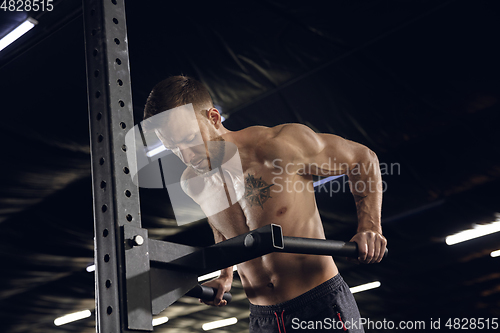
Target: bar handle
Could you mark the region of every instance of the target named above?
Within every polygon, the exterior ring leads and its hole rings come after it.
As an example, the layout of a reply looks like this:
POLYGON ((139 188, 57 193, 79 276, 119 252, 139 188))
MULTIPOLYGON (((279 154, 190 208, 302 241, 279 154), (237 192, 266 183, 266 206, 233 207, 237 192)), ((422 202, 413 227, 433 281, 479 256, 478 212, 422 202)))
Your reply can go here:
MULTIPOLYGON (((332 240, 292 237, 283 237, 283 248, 278 250, 278 252, 308 254, 321 255, 342 256, 354 258, 358 258, 358 245, 354 242, 347 242, 332 240)), ((384 255, 384 259, 388 254, 388 250, 386 247, 384 255)))
MULTIPOLYGON (((215 288, 201 285, 197 285, 187 293, 185 294, 188 296, 192 297, 199 298, 205 301, 213 301, 217 293, 217 289, 215 288)), ((223 294, 223 299, 227 301, 227 303, 231 302, 232 298, 232 294, 228 292, 227 292, 223 294)))

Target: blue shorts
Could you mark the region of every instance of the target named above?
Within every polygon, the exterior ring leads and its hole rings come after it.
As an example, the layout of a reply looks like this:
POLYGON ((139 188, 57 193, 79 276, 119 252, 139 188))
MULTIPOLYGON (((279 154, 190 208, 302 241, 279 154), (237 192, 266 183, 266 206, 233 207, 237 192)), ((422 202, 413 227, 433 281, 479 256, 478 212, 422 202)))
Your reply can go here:
POLYGON ((338 273, 336 276, 318 286, 295 298, 279 304, 268 306, 262 306, 250 304, 250 333, 278 333, 309 332, 334 332, 363 333, 364 330, 360 322, 360 314, 354 298, 348 286, 338 273))

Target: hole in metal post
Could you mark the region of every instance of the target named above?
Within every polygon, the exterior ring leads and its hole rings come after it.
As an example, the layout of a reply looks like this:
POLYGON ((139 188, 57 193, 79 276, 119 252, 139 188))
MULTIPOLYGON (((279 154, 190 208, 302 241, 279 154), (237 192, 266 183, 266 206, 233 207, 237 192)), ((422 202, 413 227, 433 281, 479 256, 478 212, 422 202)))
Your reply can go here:
POLYGON ((117 38, 115 38, 114 41, 116 44, 117 45, 121 44, 120 43, 120 40, 117 38))
POLYGON ((93 36, 96 35, 97 31, 98 30, 93 29, 91 32, 92 37, 93 36))
POLYGON ((131 222, 133 219, 132 215, 128 214, 127 215, 126 217, 127 221, 131 222))
POLYGON ((97 78, 99 75, 99 70, 95 70, 94 72, 94 76, 97 78))
POLYGON ((115 18, 113 18, 113 22, 116 24, 118 24, 119 23, 117 19, 115 18))
POLYGON ((104 229, 103 232, 103 237, 107 237, 109 233, 108 229, 104 229))
POLYGON ((104 137, 103 136, 101 133, 98 137, 98 142, 102 142, 104 137))
POLYGON ((103 158, 102 157, 99 161, 99 164, 102 165, 105 163, 105 159, 103 158))
POLYGON ((103 213, 107 211, 107 205, 103 205, 101 208, 101 209, 103 213))
POLYGON ((126 125, 124 122, 120 122, 120 126, 122 129, 126 129, 127 126, 126 125))
POLYGON ((111 286, 111 282, 112 281, 108 280, 105 282, 106 288, 110 288, 111 286))
POLYGON ((97 98, 99 98, 101 93, 99 92, 101 91, 96 91, 95 96, 97 98))
POLYGON ((115 60, 118 65, 121 65, 122 61, 120 60, 122 59, 116 58, 116 60, 115 60))
POLYGON ((93 55, 95 58, 98 54, 98 51, 99 50, 95 49, 93 51, 93 55))
POLYGON ((111 306, 108 306, 107 309, 107 314, 110 315, 111 314, 113 310, 111 306))
POLYGON ((105 262, 109 262, 110 258, 110 256, 111 255, 107 254, 104 256, 104 260, 105 262))
POLYGON ((102 112, 99 112, 97 115, 96 119, 99 120, 103 119, 102 118, 102 112))
POLYGON ((127 146, 126 145, 122 145, 122 151, 126 152, 127 150, 127 146))
POLYGON ((117 5, 117 0, 111 0, 111 2, 115 5, 117 5))
POLYGON ((128 167, 124 167, 123 170, 125 174, 129 174, 129 168, 128 167))
POLYGON ((119 86, 122 86, 123 85, 123 81, 120 79, 118 79, 117 82, 119 86))
POLYGON ((131 191, 127 190, 126 189, 125 194, 127 197, 131 197, 131 191))
POLYGON ((121 100, 117 103, 119 103, 120 107, 124 107, 125 103, 121 100))
POLYGON ((105 190, 106 189, 106 185, 107 185, 106 181, 101 181, 100 188, 101 186, 101 189, 105 190))

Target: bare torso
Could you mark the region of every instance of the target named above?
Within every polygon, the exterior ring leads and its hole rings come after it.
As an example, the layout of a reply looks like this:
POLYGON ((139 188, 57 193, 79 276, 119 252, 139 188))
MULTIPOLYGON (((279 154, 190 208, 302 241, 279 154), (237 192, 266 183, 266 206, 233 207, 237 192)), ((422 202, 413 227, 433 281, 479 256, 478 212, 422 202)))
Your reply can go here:
MULTIPOLYGON (((213 228, 228 239, 266 225, 273 223, 281 225, 285 236, 303 237, 325 239, 324 229, 317 209, 312 182, 312 175, 306 174, 293 165, 293 161, 287 159, 286 147, 281 147, 279 143, 272 140, 279 128, 251 127, 241 131, 229 133, 226 139, 236 144, 241 160, 245 190, 243 198, 223 211, 209 217, 209 221, 213 228), (284 167, 289 166, 288 173, 284 167)), ((336 275, 338 271, 332 257, 281 253, 272 253, 238 265, 238 272, 249 301, 257 305, 271 305, 286 301, 302 294, 336 275)), ((227 187, 232 187, 231 177, 226 177, 227 187)))

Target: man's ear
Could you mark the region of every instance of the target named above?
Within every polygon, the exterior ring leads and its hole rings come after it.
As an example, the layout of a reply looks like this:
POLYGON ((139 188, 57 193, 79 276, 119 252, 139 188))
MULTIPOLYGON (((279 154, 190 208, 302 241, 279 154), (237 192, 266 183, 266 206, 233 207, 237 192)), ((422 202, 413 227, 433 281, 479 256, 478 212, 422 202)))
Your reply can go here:
POLYGON ((215 108, 209 108, 211 109, 207 110, 207 116, 209 120, 216 128, 217 129, 220 127, 221 123, 221 116, 219 110, 215 108))

